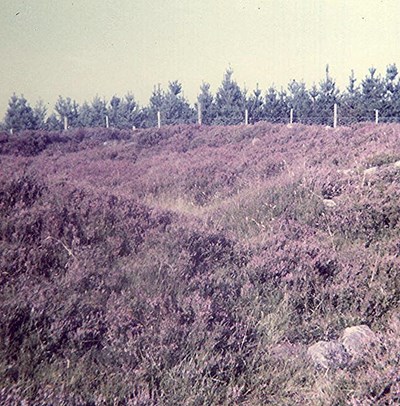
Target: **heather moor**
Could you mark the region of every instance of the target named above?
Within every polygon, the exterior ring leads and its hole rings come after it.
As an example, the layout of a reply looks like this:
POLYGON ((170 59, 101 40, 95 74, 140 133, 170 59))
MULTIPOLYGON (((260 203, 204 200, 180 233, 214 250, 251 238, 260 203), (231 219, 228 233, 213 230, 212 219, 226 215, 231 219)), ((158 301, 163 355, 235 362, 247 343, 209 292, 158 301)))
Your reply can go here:
POLYGON ((181 124, 144 129, 78 128, 63 132, 39 130, 0 135, 0 404, 76 405, 395 405, 400 403, 400 124, 355 124, 333 128, 321 125, 257 123, 253 125, 215 126, 181 124))

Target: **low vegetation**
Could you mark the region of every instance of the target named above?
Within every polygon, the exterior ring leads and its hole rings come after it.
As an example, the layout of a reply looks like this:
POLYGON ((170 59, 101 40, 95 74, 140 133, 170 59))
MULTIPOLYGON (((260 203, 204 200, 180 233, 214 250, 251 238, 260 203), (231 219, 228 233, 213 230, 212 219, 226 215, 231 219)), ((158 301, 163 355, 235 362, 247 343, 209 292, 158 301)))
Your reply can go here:
POLYGON ((400 125, 358 125, 335 130, 319 126, 257 124, 252 126, 217 127, 180 125, 132 132, 115 130, 75 130, 67 133, 33 132, 0 136, 0 404, 35 404, 196 405, 229 404, 252 405, 394 405, 400 403, 400 318, 400 165, 400 125), (346 327, 367 324, 377 335, 381 343, 368 351, 359 363, 338 369, 318 370, 307 357, 306 348, 319 340, 336 339, 346 327))

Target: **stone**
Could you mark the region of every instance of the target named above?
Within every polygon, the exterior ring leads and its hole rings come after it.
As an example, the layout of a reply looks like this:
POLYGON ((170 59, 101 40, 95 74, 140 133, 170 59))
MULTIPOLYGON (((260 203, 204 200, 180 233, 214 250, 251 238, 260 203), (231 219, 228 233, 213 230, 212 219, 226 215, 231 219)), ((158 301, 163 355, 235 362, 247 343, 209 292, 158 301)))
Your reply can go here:
POLYGON ((334 200, 330 199, 323 199, 323 203, 325 207, 329 208, 333 208, 336 207, 336 204, 334 200))
POLYGON ((320 341, 308 348, 307 352, 313 361, 316 366, 326 369, 334 369, 338 368, 343 367, 347 364, 349 360, 349 356, 344 347, 341 343, 336 342, 332 341, 320 341))
POLYGON ((377 342, 377 338, 375 334, 368 326, 364 325, 359 325, 346 328, 343 333, 340 341, 350 356, 355 360, 362 358, 367 351, 370 346, 377 342))
POLYGON ((305 348, 302 344, 283 343, 275 345, 270 348, 270 354, 272 358, 282 360, 287 360, 296 358, 305 354, 305 348))
POLYGON ((356 172, 352 169, 338 169, 337 172, 343 174, 347 175, 351 175, 355 173, 356 172))
POLYGON ((376 173, 378 168, 375 166, 376 167, 372 167, 364 170, 364 174, 367 175, 373 174, 376 173))

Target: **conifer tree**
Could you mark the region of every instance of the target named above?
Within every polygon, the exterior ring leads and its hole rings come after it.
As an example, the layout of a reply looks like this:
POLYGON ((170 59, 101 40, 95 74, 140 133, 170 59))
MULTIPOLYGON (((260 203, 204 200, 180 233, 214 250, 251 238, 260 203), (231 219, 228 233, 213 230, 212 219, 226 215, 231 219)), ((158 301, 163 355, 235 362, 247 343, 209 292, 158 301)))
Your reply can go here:
POLYGON ((27 130, 32 130, 37 128, 37 119, 35 115, 34 111, 30 106, 26 98, 22 94, 19 98, 14 92, 9 101, 8 108, 5 116, 4 123, 7 130, 19 131, 29 129, 27 130))
POLYGON ((236 82, 232 78, 233 70, 229 68, 226 71, 221 85, 217 92, 215 101, 216 111, 216 117, 214 120, 214 124, 230 125, 234 125, 242 123, 244 119, 245 101, 245 96, 236 82))
POLYGON ((156 87, 155 85, 152 94, 149 101, 149 105, 142 109, 140 116, 140 127, 146 128, 151 127, 156 127, 158 123, 157 114, 159 110, 161 114, 165 99, 165 93, 161 88, 160 84, 156 87))
POLYGON ((60 131, 63 129, 63 125, 60 120, 55 113, 52 113, 47 119, 45 124, 44 127, 46 130, 51 131, 60 131))
POLYGON ((112 127, 129 129, 140 126, 141 114, 138 103, 136 102, 134 97, 132 93, 127 93, 122 99, 114 95, 110 101, 109 106, 106 113, 108 114, 109 120, 109 125, 112 127))
POLYGON ((89 103, 85 101, 80 107, 79 109, 79 113, 78 122, 80 127, 88 127, 88 128, 93 126, 93 110, 89 103))
POLYGON ((139 106, 134 97, 133 94, 128 92, 124 97, 121 102, 119 111, 120 115, 120 128, 130 128, 139 126, 139 106))
POLYGON ((214 102, 214 98, 210 90, 210 83, 203 83, 200 88, 200 93, 198 97, 198 103, 201 107, 202 115, 202 123, 208 125, 212 124, 215 119, 216 115, 216 110, 214 102))
POLYGON ((362 115, 362 120, 367 121, 373 121, 375 114, 375 110, 382 111, 383 103, 385 92, 385 86, 383 81, 380 75, 376 76, 376 68, 372 67, 369 69, 369 73, 362 82, 362 115))
POLYGON ((286 92, 282 90, 278 93, 276 89, 272 85, 266 92, 264 107, 264 119, 270 122, 275 123, 280 123, 287 122, 289 115, 289 108, 286 101, 287 97, 286 92))
POLYGON ((293 108, 293 118, 295 122, 307 124, 311 123, 312 107, 312 103, 310 95, 307 90, 304 82, 298 82, 294 79, 288 86, 289 94, 287 97, 287 102, 289 109, 293 108))
POLYGON ((164 122, 169 125, 173 124, 177 124, 188 123, 194 122, 195 114, 186 100, 182 94, 182 85, 177 81, 169 82, 168 92, 165 95, 161 108, 163 115, 164 122))
POLYGON ((313 111, 314 116, 312 122, 318 124, 329 125, 333 125, 333 114, 334 104, 338 102, 339 98, 339 91, 336 87, 336 83, 331 77, 329 73, 329 64, 326 67, 326 75, 324 80, 320 82, 318 92, 318 94, 315 99, 313 111))
POLYGON ((362 120, 363 109, 362 104, 360 89, 356 84, 357 78, 356 80, 355 75, 353 69, 349 78, 349 83, 347 87, 345 92, 342 94, 340 102, 340 123, 343 124, 348 125, 362 120))
POLYGON ((97 96, 96 95, 91 104, 85 101, 79 109, 79 115, 78 120, 79 126, 86 127, 92 127, 90 128, 99 127, 105 127, 105 118, 107 114, 106 102, 97 96))
POLYGON ((79 106, 77 102, 69 97, 65 98, 59 96, 55 106, 55 110, 58 115, 58 119, 62 127, 64 121, 64 117, 67 117, 69 127, 79 127, 79 106))
POLYGON ((46 127, 46 122, 47 108, 43 101, 43 100, 40 99, 36 104, 33 110, 34 115, 35 117, 36 125, 36 129, 45 129, 46 127))
POLYGON ((392 65, 387 66, 386 72, 386 76, 384 81, 385 91, 384 99, 382 105, 382 109, 379 113, 381 120, 388 122, 394 122, 399 121, 400 117, 400 94, 398 74, 398 70, 395 64, 390 64, 392 65))
POLYGON ((121 117, 122 111, 121 100, 122 99, 115 95, 111 98, 107 112, 109 119, 109 125, 112 127, 116 128, 120 128, 121 124, 121 117))
POLYGON ((255 123, 260 121, 264 119, 264 108, 263 104, 262 93, 257 83, 256 90, 255 88, 250 96, 246 101, 246 108, 248 109, 249 119, 250 123, 255 123))
POLYGON ((107 107, 106 109, 107 102, 96 95, 91 104, 92 118, 91 125, 89 126, 94 127, 104 127, 105 125, 105 118, 107 114, 107 107))

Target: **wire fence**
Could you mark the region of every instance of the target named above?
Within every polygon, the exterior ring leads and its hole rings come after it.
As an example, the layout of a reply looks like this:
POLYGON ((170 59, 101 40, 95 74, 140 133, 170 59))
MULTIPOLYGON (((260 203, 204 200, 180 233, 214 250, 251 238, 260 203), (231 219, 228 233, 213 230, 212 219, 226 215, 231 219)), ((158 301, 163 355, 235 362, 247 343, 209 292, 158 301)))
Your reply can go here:
MULTIPOLYGON (((293 108, 279 114, 263 111, 263 115, 246 108, 242 113, 238 112, 233 116, 227 117, 221 115, 217 115, 211 118, 206 116, 206 112, 202 112, 201 105, 197 105, 197 111, 189 118, 183 119, 179 117, 172 120, 164 115, 162 111, 153 112, 154 117, 147 117, 146 121, 137 125, 127 123, 121 127, 118 123, 114 123, 108 115, 103 116, 99 121, 104 123, 99 127, 125 129, 150 128, 155 127, 160 128, 165 125, 182 124, 213 125, 252 125, 262 121, 274 124, 291 124, 320 125, 329 126, 335 128, 338 126, 348 126, 360 123, 400 123, 400 116, 396 115, 387 115, 387 112, 381 112, 376 109, 367 114, 361 114, 353 112, 348 108, 344 108, 343 111, 335 104, 331 111, 327 110, 323 113, 318 114, 298 112, 293 108)), ((71 120, 71 126, 69 117, 63 115, 59 123, 59 129, 67 130, 73 128, 80 128, 82 126, 71 120)), ((10 134, 13 134, 14 130, 12 128, 8 130, 10 134)))

